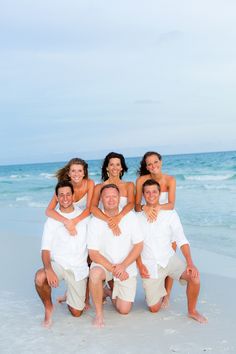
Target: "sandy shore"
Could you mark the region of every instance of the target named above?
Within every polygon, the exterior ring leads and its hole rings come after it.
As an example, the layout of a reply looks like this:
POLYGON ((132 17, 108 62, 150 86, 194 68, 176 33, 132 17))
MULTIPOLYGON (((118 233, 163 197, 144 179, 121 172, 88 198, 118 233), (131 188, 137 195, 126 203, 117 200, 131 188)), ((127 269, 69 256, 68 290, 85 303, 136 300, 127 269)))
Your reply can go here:
MULTIPOLYGON (((41 327, 41 322, 43 318, 43 307, 34 289, 33 280, 35 271, 41 266, 39 247, 40 249, 43 213, 37 217, 31 216, 32 225, 22 223, 20 214, 12 232, 11 227, 12 215, 5 215, 5 227, 1 229, 0 238, 1 242, 0 261, 2 280, 0 286, 0 306, 1 310, 0 323, 1 328, 0 345, 0 353, 18 353, 22 354, 31 353, 112 353, 185 353, 194 354, 206 352, 213 353, 236 353, 235 319, 236 265, 236 259, 207 252, 203 250, 193 249, 193 257, 201 272, 202 278, 202 285, 198 309, 210 319, 208 325, 202 325, 186 317, 186 305, 185 288, 175 283, 169 308, 157 314, 148 313, 145 303, 141 283, 139 283, 136 299, 132 312, 127 316, 122 316, 116 313, 110 302, 105 305, 105 315, 106 327, 99 330, 93 328, 91 324, 94 313, 92 308, 80 318, 72 318, 67 310, 66 305, 57 305, 54 313, 52 329, 47 330, 41 327)), ((62 287, 54 292, 54 298, 63 291, 62 287)))

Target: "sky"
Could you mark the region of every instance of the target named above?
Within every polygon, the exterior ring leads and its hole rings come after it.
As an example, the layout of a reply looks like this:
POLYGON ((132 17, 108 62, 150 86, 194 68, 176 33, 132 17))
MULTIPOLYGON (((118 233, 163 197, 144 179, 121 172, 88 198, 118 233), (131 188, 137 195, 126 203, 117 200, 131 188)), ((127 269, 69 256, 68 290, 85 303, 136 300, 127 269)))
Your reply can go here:
POLYGON ((110 151, 116 151, 128 156, 140 156, 150 149, 165 154, 192 153, 196 152, 236 150, 236 23, 235 19, 236 5, 235 0, 145 0, 130 0, 110 1, 106 0, 26 1, 9 0, 1 3, 0 22, 0 164, 64 161, 76 156, 88 159, 101 158, 110 151))

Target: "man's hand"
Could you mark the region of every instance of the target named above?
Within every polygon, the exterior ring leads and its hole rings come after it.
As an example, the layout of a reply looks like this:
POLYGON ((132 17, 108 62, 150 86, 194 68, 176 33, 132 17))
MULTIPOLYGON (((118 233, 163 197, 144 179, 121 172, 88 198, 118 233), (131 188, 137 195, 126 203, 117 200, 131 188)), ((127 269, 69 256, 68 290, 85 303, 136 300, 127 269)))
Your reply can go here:
POLYGON ((129 277, 128 273, 127 273, 125 268, 123 264, 117 264, 113 266, 113 270, 112 274, 117 278, 122 281, 127 280, 129 277))
POLYGON ((148 270, 144 264, 143 264, 138 267, 139 269, 140 275, 142 278, 146 278, 146 279, 150 278, 150 276, 148 270))
POLYGON ((59 283, 58 278, 54 271, 52 270, 54 269, 45 269, 45 270, 47 281, 50 287, 54 287, 54 288, 58 287, 59 283))
POLYGON ((199 272, 197 268, 193 265, 195 264, 187 264, 186 270, 187 274, 188 275, 192 277, 193 278, 195 278, 199 276, 199 272))
POLYGON ((77 235, 76 225, 72 219, 67 219, 64 223, 64 225, 67 230, 71 236, 73 236, 77 235))

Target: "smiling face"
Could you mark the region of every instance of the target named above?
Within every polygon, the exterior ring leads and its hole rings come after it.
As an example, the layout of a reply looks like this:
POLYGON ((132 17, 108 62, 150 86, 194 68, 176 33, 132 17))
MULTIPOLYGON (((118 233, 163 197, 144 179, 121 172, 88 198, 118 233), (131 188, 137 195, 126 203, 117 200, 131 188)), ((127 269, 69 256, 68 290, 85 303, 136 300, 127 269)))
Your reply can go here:
POLYGON ((147 205, 150 206, 155 206, 157 205, 159 201, 159 197, 160 193, 158 189, 157 185, 148 185, 144 187, 144 189, 143 194, 147 205))
POLYGON ((121 162, 119 158, 111 158, 109 161, 107 168, 107 170, 109 174, 109 176, 114 177, 119 177, 122 170, 122 167, 121 162))
POLYGON ((101 194, 101 198, 104 208, 104 210, 110 213, 111 212, 118 211, 119 201, 119 193, 117 190, 117 189, 111 187, 103 190, 101 194))
POLYGON ((60 208, 60 210, 66 212, 70 212, 70 210, 73 210, 73 194, 71 188, 66 186, 67 187, 60 187, 58 190, 57 198, 60 208))
POLYGON ((75 184, 81 182, 85 175, 84 171, 84 167, 80 164, 72 164, 70 167, 69 172, 68 174, 73 184, 74 182, 75 184))
POLYGON ((162 161, 159 159, 157 155, 151 155, 146 158, 146 168, 150 174, 157 174, 161 173, 162 161))

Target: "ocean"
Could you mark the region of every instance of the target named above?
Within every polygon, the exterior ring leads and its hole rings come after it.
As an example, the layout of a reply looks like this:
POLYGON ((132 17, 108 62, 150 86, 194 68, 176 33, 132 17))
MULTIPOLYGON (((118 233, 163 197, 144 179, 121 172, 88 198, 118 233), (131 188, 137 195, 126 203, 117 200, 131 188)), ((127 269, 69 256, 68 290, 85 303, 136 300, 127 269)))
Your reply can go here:
MULTIPOLYGON (((177 183, 176 209, 179 214, 185 229, 187 238, 194 247, 200 248, 236 258, 236 151, 232 152, 221 152, 163 156, 163 172, 175 176, 177 183)), ((11 208, 17 209, 22 216, 21 209, 27 214, 42 215, 53 193, 56 182, 54 175, 57 169, 63 166, 66 162, 55 162, 53 163, 44 163, 0 166, 0 187, 1 191, 0 210, 11 211, 11 208)), ((128 173, 124 176, 125 180, 135 181, 137 177, 137 171, 141 157, 126 158, 127 164, 129 168, 128 173)), ((100 182, 102 160, 89 160, 89 175, 96 183, 100 182)), ((26 216, 22 227, 28 228, 26 216)), ((34 231, 34 224, 31 223, 30 231, 34 231)))

